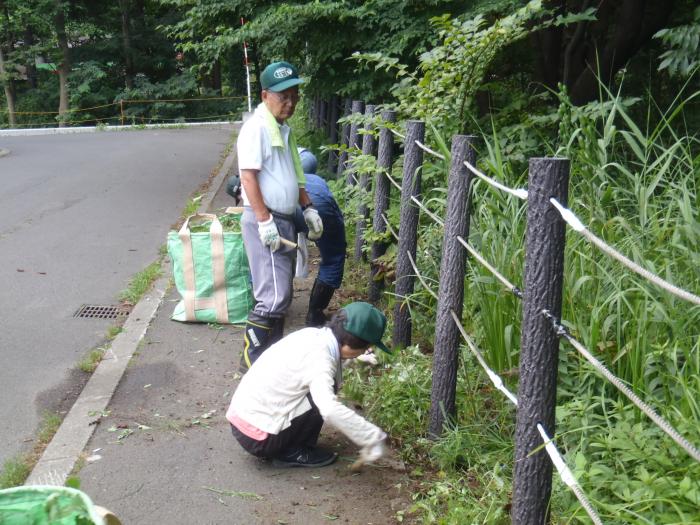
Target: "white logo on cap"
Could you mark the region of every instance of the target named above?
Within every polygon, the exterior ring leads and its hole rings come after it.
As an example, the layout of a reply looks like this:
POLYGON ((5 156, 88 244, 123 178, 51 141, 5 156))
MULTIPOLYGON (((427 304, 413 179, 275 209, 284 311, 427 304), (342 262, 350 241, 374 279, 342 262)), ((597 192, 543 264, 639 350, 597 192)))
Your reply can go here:
POLYGON ((282 79, 287 77, 293 74, 293 71, 289 68, 285 67, 281 67, 274 72, 273 76, 278 79, 282 79))

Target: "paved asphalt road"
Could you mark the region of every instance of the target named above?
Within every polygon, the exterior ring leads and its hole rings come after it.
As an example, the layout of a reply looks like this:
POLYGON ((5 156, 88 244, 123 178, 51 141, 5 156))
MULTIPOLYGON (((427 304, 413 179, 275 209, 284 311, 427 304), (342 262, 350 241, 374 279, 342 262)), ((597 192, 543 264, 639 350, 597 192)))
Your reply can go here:
POLYGON ((182 212, 187 199, 217 165, 231 134, 231 128, 174 129, 19 137, 0 137, 0 147, 12 152, 0 159, 0 315, 0 422, 0 465, 9 458, 30 448, 43 411, 60 399, 70 384, 69 369, 91 349, 103 343, 111 321, 73 318, 82 304, 113 305, 131 277, 155 260, 170 226, 182 212))

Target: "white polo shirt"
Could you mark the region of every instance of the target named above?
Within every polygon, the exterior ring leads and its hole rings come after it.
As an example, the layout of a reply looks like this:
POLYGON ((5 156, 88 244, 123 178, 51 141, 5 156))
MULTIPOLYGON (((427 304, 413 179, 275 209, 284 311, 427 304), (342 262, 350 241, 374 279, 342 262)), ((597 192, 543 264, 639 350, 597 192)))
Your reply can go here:
MULTIPOLYGON (((278 126, 286 148, 272 147, 269 133, 266 127, 266 121, 257 108, 251 117, 243 124, 237 140, 237 148, 239 172, 245 169, 259 170, 258 181, 265 205, 271 210, 284 214, 293 215, 299 200, 299 188, 289 147, 289 137, 290 129, 286 123, 278 126)), ((250 202, 243 187, 242 196, 244 205, 249 206, 250 202)))

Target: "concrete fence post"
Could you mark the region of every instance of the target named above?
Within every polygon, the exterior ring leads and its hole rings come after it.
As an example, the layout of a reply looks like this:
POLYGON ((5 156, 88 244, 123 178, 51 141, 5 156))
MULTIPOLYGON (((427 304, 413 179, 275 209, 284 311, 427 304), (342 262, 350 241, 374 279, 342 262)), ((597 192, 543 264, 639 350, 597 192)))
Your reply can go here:
POLYGON ((446 418, 453 418, 456 414, 455 404, 459 348, 461 335, 451 315, 452 310, 461 318, 464 295, 464 281, 466 265, 466 251, 457 238, 459 236, 466 240, 469 234, 470 190, 472 174, 463 163, 467 160, 471 165, 476 165, 474 145, 476 138, 472 136, 457 135, 452 138, 450 171, 449 169, 444 235, 441 255, 438 300, 435 329, 429 434, 435 438, 443 433, 446 418))
MULTIPOLYGON (((369 211, 365 199, 371 188, 370 173, 362 173, 359 180, 360 198, 358 205, 358 218, 356 224, 356 230, 354 252, 354 258, 355 262, 359 262, 367 257, 363 255, 364 239, 364 233, 369 215, 369 211)), ((370 133, 366 133, 362 135, 362 155, 376 155, 376 140, 374 134, 370 133)), ((376 105, 367 104, 365 111, 365 116, 368 122, 364 126, 364 131, 372 131, 372 125, 370 121, 375 115, 376 105)))
POLYGON ((425 123, 421 121, 408 121, 404 146, 404 156, 398 249, 396 267, 395 292, 397 296, 394 313, 393 345, 406 347, 411 344, 412 322, 406 297, 413 293, 415 276, 408 254, 415 260, 417 247, 417 231, 419 216, 419 207, 412 201, 411 197, 419 198, 421 191, 421 171, 423 160, 423 150, 417 146, 416 141, 423 142, 425 134, 425 123))
POLYGON ((542 446, 543 442, 536 426, 540 422, 550 436, 555 436, 555 412, 559 341, 549 322, 541 313, 545 309, 558 318, 561 316, 565 234, 565 223, 558 212, 549 201, 552 196, 566 207, 568 194, 569 160, 561 158, 532 158, 529 163, 528 197, 523 316, 520 351, 518 402, 516 422, 512 523, 519 525, 537 525, 548 523, 549 505, 552 483, 552 463, 542 446))
MULTIPOLYGON (((377 175, 375 179, 374 198, 373 232, 380 234, 385 233, 387 228, 384 219, 389 206, 391 184, 384 172, 391 172, 394 153, 394 144, 393 133, 385 126, 381 126, 379 133, 377 163, 377 175)), ((378 302, 385 284, 384 278, 376 279, 379 269, 375 261, 386 252, 387 243, 376 241, 371 245, 370 266, 369 301, 373 303, 378 302)), ((391 123, 396 122, 396 111, 382 111, 381 118, 384 122, 391 123)))

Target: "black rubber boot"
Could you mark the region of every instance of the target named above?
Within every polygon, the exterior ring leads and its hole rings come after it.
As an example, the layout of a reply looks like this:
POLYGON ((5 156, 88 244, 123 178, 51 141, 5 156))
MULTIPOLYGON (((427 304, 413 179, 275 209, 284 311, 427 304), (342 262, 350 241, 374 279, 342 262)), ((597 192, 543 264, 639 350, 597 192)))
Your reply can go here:
POLYGON ((246 323, 244 335, 244 345, 240 365, 240 371, 244 373, 248 370, 257 359, 271 344, 271 338, 273 331, 275 320, 268 318, 264 318, 251 313, 246 323))
POLYGON ((308 312, 306 318, 306 326, 313 327, 319 327, 324 325, 327 319, 323 311, 328 305, 335 290, 336 289, 316 279, 311 292, 308 312))

